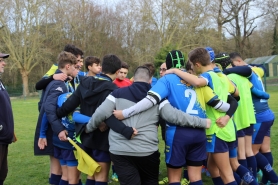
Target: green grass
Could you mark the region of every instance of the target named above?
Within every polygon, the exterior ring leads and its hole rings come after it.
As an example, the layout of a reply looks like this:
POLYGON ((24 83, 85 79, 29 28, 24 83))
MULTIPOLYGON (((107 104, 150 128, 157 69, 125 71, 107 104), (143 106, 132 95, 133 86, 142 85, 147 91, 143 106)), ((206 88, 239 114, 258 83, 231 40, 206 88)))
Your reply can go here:
MULTIPOLYGON (((8 176, 5 182, 5 185, 14 185, 18 184, 23 185, 48 185, 49 161, 48 157, 39 157, 33 155, 33 143, 34 133, 38 115, 38 111, 37 106, 38 98, 31 98, 26 100, 22 99, 18 99, 12 100, 12 105, 14 114, 15 124, 15 132, 17 136, 18 140, 16 143, 10 145, 9 148, 8 160, 9 164, 9 171, 8 176)), ((269 104, 274 113, 277 118, 278 116, 278 86, 269 86, 267 89, 271 96, 269 104)), ((278 157, 278 130, 277 119, 272 128, 272 151, 275 159, 278 157)), ((161 160, 160 169, 161 173, 159 178, 161 179, 166 176, 167 173, 164 161, 164 152, 163 154, 164 143, 160 141, 159 147, 161 154, 161 160)), ((204 184, 208 185, 212 185, 211 179, 204 176, 204 184)), ((274 168, 278 173, 278 160, 274 160, 274 168)), ((111 185, 115 185, 120 183, 110 183, 111 185)), ((159 135, 159 139, 161 140, 161 135, 159 135)), ((82 175, 83 179, 86 177, 82 175)))

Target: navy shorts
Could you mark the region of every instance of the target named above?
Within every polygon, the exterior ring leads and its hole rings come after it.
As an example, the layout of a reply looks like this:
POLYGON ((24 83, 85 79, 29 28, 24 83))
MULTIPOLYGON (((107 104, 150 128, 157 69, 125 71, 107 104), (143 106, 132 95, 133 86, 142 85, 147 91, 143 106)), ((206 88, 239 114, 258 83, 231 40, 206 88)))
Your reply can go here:
POLYGON ((58 159, 59 159, 61 165, 73 166, 77 166, 78 164, 78 163, 75 157, 73 150, 64 149, 54 146, 54 157, 58 159))
POLYGON ((257 122, 254 126, 254 132, 252 138, 252 144, 262 144, 265 136, 269 136, 270 134, 270 129, 273 124, 274 120, 270 121, 269 121, 258 123, 257 122))
POLYGON ((212 153, 224 153, 229 151, 232 150, 237 147, 237 141, 227 142, 219 138, 214 134, 212 135, 207 135, 207 142, 206 146, 207 152, 212 153))
POLYGON ((97 162, 103 162, 107 163, 111 162, 110 153, 108 152, 95 149, 88 148, 83 146, 82 148, 83 148, 86 153, 90 156, 97 162))
POLYGON ((237 137, 252 136, 253 135, 254 125, 252 124, 250 124, 250 126, 241 130, 237 131, 237 137))
POLYGON ((175 167, 177 168, 185 166, 185 164, 190 165, 192 161, 193 162, 201 162, 200 166, 201 165, 203 160, 207 159, 206 150, 206 138, 205 131, 204 129, 190 128, 171 126, 167 127, 166 134, 166 135, 165 158, 167 166, 175 167))

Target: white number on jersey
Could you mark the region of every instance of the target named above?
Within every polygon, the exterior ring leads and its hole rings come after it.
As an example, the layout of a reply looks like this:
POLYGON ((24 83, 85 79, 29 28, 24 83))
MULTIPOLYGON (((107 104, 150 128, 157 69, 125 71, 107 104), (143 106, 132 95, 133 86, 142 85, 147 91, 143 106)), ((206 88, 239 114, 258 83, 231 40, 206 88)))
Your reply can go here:
POLYGON ((195 91, 191 89, 186 89, 185 92, 185 97, 190 98, 190 101, 188 106, 186 110, 186 113, 193 114, 198 114, 198 110, 193 110, 195 104, 197 99, 197 96, 195 91), (191 99, 190 97, 191 94, 191 99))

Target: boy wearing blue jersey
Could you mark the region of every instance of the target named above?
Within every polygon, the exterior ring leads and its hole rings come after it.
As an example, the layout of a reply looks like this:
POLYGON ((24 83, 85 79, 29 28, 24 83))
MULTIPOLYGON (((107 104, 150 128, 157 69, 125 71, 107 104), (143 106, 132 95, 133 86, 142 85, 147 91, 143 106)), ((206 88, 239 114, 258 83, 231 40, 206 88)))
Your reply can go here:
MULTIPOLYGON (((268 136, 268 133, 272 126, 275 118, 273 113, 270 109, 268 105, 267 99, 263 99, 259 97, 252 93, 252 97, 253 103, 255 110, 256 123, 254 126, 254 132, 252 138, 253 145, 252 146, 253 152, 256 158, 258 167, 262 170, 265 178, 266 179, 264 183, 267 183, 268 179, 272 183, 278 183, 278 177, 274 171, 271 165, 273 158, 271 152, 267 152, 262 154, 259 152, 264 139, 264 138, 268 136)), ((250 66, 252 70, 252 74, 249 78, 249 80, 253 85, 253 86, 259 90, 264 91, 264 87, 261 79, 264 74, 263 68, 250 66)), ((230 53, 230 57, 232 61, 232 66, 249 66, 245 61, 243 61, 239 53, 230 53)))
MULTIPOLYGON (((230 119, 235 111, 238 103, 232 103, 230 108, 226 115, 222 113, 217 112, 209 107, 206 110, 209 118, 212 119, 212 124, 211 128, 206 131, 207 137, 207 150, 210 154, 209 155, 208 166, 212 177, 215 184, 221 183, 221 179, 218 178, 219 172, 225 185, 226 184, 232 185, 236 184, 231 167, 229 161, 229 149, 235 148, 235 128, 233 123, 230 119)), ((229 95, 227 100, 227 95, 233 85, 227 79, 218 77, 218 75, 213 72, 213 68, 211 64, 210 56, 208 52, 205 48, 197 48, 189 53, 189 60, 192 65, 192 68, 195 73, 201 75, 201 77, 197 78, 191 74, 185 73, 181 71, 175 70, 168 71, 168 73, 175 73, 194 86, 199 87, 209 85, 219 97, 219 98, 225 102, 230 101, 234 102, 234 98, 229 95)))
MULTIPOLYGON (((59 95, 65 92, 68 92, 68 89, 64 81, 54 80, 50 83, 49 83, 45 91, 45 94, 42 100, 42 107, 41 107, 37 126, 36 133, 39 133, 44 113, 46 113, 46 117, 52 128, 47 130, 47 135, 48 143, 46 147, 42 150, 38 149, 38 135, 35 135, 35 140, 34 144, 35 148, 35 155, 49 155, 51 162, 51 171, 50 184, 58 185, 61 177, 59 174, 61 173, 59 163, 57 159, 52 156, 56 155, 54 153, 53 145, 56 147, 65 142, 61 142, 66 140, 66 130, 57 117, 55 113, 57 105, 57 100, 59 95), (53 113, 54 110, 54 115, 53 113)), ((73 74, 76 71, 75 66, 77 62, 76 57, 72 54, 67 52, 63 52, 59 54, 58 61, 58 68, 57 73, 63 73, 68 76, 73 74)))
MULTIPOLYGON (((114 111, 114 115, 118 118, 121 119, 129 117, 147 109, 160 102, 163 98, 167 98, 171 105, 183 111, 192 115, 196 115, 202 118, 206 118, 205 104, 209 104, 214 107, 222 109, 221 105, 226 104, 218 100, 218 97, 214 94, 210 97, 211 93, 207 93, 206 88, 208 88, 212 93, 212 90, 207 87, 198 89, 196 92, 193 87, 173 73, 160 78, 154 87, 148 92, 148 96, 133 106, 122 111, 114 111), (210 103, 214 103, 216 99, 217 103, 213 105, 210 103)), ((206 141, 205 130, 194 128, 185 128, 173 125, 172 123, 167 123, 166 138, 166 160, 168 172, 169 184, 175 185, 180 184, 180 180, 182 168, 186 162, 190 183, 195 185, 202 184, 201 175, 201 170, 204 158, 206 160, 206 148, 205 150, 206 141)), ((180 68, 184 66, 184 57, 180 51, 174 50, 169 52, 166 58, 166 65, 168 69, 173 68, 180 68)), ((230 108, 226 107, 226 111, 230 108)))

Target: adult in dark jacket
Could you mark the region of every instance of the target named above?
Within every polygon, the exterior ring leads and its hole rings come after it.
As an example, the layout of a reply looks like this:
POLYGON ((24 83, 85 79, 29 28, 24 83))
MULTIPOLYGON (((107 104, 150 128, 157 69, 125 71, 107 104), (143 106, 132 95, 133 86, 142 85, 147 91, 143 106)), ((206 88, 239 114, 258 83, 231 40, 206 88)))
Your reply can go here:
MULTIPOLYGON (((80 84, 74 93, 64 103, 61 108, 57 109, 57 113, 58 117, 63 117, 69 113, 73 111, 80 105, 80 113, 87 116, 91 116, 97 108, 113 90, 118 87, 112 82, 115 78, 121 67, 121 60, 115 55, 107 55, 103 57, 102 66, 102 74, 98 77, 85 77, 81 80, 80 84)), ((101 183, 107 183, 108 179, 108 174, 111 160, 108 151, 109 147, 108 140, 109 127, 104 131, 100 128, 89 134, 82 133, 81 138, 82 144, 85 148, 85 151, 95 160, 100 164, 102 169, 99 173, 95 173, 93 177, 88 176, 86 184, 88 185, 100 182, 101 183)), ((82 132, 82 128, 76 128, 77 135, 82 132)), ((101 128, 105 127, 104 123, 101 128)))
MULTIPOLYGON (((0 100, 1 104, 0 119, 0 185, 3 185, 4 181, 6 178, 8 171, 7 155, 8 153, 8 145, 11 144, 14 138, 14 124, 12 108, 9 96, 1 80, 0 81, 0 100)), ((0 53, 0 77, 4 71, 4 68, 6 64, 4 60, 4 58, 8 58, 10 54, 6 54, 0 53)))

